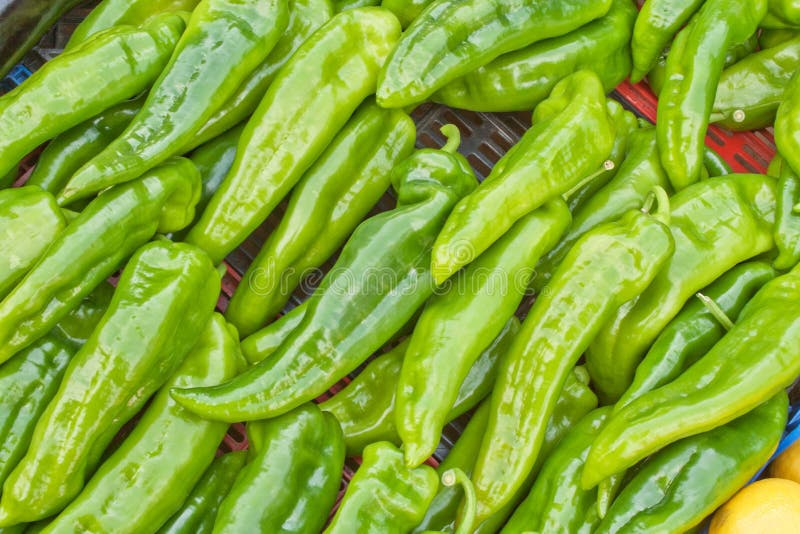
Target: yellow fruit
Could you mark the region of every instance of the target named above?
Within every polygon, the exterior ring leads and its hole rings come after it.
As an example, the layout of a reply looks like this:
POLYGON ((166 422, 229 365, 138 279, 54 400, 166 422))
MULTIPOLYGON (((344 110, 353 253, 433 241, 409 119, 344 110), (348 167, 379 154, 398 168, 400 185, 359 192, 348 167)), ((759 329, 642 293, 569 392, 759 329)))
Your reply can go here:
POLYGON ((772 477, 785 479, 800 483, 800 441, 796 441, 777 458, 770 466, 770 474, 772 477))
POLYGON ((741 490, 715 513, 709 529, 709 534, 800 534, 800 484, 789 480, 770 478, 761 480, 741 490))

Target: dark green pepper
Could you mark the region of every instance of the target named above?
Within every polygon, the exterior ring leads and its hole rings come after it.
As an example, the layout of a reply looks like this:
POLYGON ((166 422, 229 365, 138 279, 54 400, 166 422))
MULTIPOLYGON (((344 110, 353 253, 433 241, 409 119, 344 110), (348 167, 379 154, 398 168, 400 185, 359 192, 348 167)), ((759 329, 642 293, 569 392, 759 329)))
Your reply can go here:
POLYGON ((800 4, 795 0, 768 0, 768 16, 764 18, 768 21, 767 26, 770 26, 769 21, 773 17, 788 26, 800 27, 800 4))
POLYGON ((242 351, 249 364, 255 364, 265 359, 274 352, 283 343, 302 321, 309 301, 305 301, 297 306, 271 324, 244 339, 241 344, 242 351))
POLYGON ((794 267, 800 260, 800 215, 794 210, 800 203, 800 179, 790 166, 781 159, 777 192, 777 202, 774 233, 775 244, 779 253, 773 262, 776 269, 783 270, 788 270, 794 267))
POLYGON ((725 176, 733 173, 732 169, 725 159, 714 150, 706 146, 704 150, 704 156, 703 161, 704 167, 709 177, 725 176))
POLYGON ((281 532, 318 533, 324 526, 338 494, 345 455, 345 447, 341 429, 333 415, 322 412, 314 403, 309 403, 276 418, 248 423, 248 434, 258 433, 258 446, 220 506, 214 528, 214 533, 231 532, 252 532, 275 533, 281 532))
POLYGON ((380 4, 383 8, 387 9, 393 13, 398 19, 405 30, 422 12, 434 0, 383 0, 380 4))
MULTIPOLYGON (((0 527, 43 519, 59 511, 80 493, 88 476, 97 465, 103 452, 123 424, 141 409, 148 399, 174 372, 195 343, 212 315, 220 290, 219 276, 210 261, 201 251, 189 245, 158 241, 144 246, 132 257, 123 273, 108 309, 88 340, 67 366, 61 386, 37 424, 27 453, 5 482, 0 500, 0 527)), ((182 446, 190 451, 199 446, 195 442, 192 447, 182 446)))
POLYGON ((794 29, 775 29, 771 30, 762 28, 759 34, 758 40, 761 50, 765 50, 773 47, 785 42, 793 39, 800 34, 800 30, 794 29))

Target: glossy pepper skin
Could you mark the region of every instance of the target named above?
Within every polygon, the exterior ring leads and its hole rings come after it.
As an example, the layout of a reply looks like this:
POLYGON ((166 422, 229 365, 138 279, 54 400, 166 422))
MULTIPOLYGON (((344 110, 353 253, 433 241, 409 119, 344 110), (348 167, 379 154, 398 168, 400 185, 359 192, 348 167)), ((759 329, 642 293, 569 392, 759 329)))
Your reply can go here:
POLYGON ((165 232, 179 230, 192 219, 200 188, 198 172, 187 159, 175 159, 135 180, 104 193, 90 203, 56 238, 40 259, 19 283, 0 303, 0 362, 4 361, 46 333, 100 283, 109 276, 139 247, 152 238, 157 231, 165 232))
POLYGON ((777 201, 774 234, 775 244, 779 252, 778 256, 774 259, 773 264, 776 269, 783 270, 788 270, 794 267, 800 260, 800 216, 793 210, 800 202, 800 179, 790 166, 781 158, 777 194, 777 201))
POLYGON ((664 88, 660 91, 656 125, 662 163, 676 192, 700 180, 704 142, 717 86, 723 69, 726 50, 733 44, 742 42, 755 33, 759 23, 766 11, 766 0, 707 0, 687 27, 678 34, 667 58, 664 88))
POLYGON ((416 129, 410 117, 402 110, 385 110, 369 99, 362 105, 293 189, 285 212, 278 227, 272 232, 243 277, 228 306, 226 317, 246 336, 256 331, 283 308, 294 290, 312 271, 318 269, 345 241, 390 186, 390 174, 393 167, 412 153, 416 137, 416 129))
MULTIPOLYGON (((795 0, 768 0, 768 17, 764 18, 768 20, 774 18, 788 26, 800 27, 800 4, 795 0)), ((768 22, 766 26, 771 26, 768 22)))
POLYGON ((380 74, 376 96, 378 103, 385 107, 404 107, 421 103, 446 84, 488 63, 501 55, 527 46, 541 40, 566 34, 607 13, 611 5, 611 0, 563 0, 559 2, 505 2, 501 0, 439 0, 429 5, 411 24, 390 56, 380 74))
POLYGON ((74 127, 112 106, 136 95, 149 87, 164 68, 184 29, 183 19, 176 15, 165 15, 142 27, 123 26, 106 31, 101 36, 67 54, 63 54, 46 63, 21 85, 0 98, 0 130, 3 134, 0 144, 0 177, 15 168, 23 157, 43 142, 74 127))
POLYGON ((655 529, 668 534, 680 534, 697 525, 743 486, 769 458, 777 446, 784 428, 788 411, 787 395, 781 391, 767 402, 727 424, 701 434, 687 438, 670 445, 649 458, 622 491, 595 532, 602 534, 625 532, 649 532, 655 529))
POLYGON ((458 145, 457 129, 449 124, 443 128, 450 139, 442 150, 424 149, 417 152, 392 170, 392 183, 398 195, 397 208, 365 220, 355 231, 344 247, 336 263, 311 297, 302 322, 272 355, 233 380, 218 387, 173 391, 174 398, 200 415, 231 422, 277 416, 317 397, 363 362, 403 327, 434 291, 435 286, 430 268, 430 252, 434 239, 456 202, 475 187, 476 180, 467 160, 455 151, 458 145))
POLYGON ((411 467, 421 464, 434 453, 462 382, 481 353, 502 330, 510 317, 515 313, 525 295, 534 267, 541 256, 555 245, 569 226, 571 217, 565 202, 558 197, 521 219, 493 245, 453 280, 449 290, 440 293, 429 300, 417 322, 404 358, 397 386, 396 427, 402 442, 407 465, 411 467))
POLYGON ((97 465, 104 450, 119 429, 175 371, 194 344, 211 317, 220 289, 219 277, 210 261, 197 249, 189 245, 159 241, 143 246, 128 262, 107 311, 87 342, 69 363, 60 388, 37 424, 27 453, 6 481, 0 501, 0 525, 6 526, 45 518, 59 511, 80 493, 87 476, 97 465))
MULTIPOLYGON (((681 311, 660 333, 637 368, 633 382, 616 404, 616 412, 643 395, 672 381, 710 350, 726 333, 725 327, 721 324, 699 299, 691 299, 681 311)), ((769 264, 762 262, 751 262, 737 265, 700 292, 714 301, 728 318, 735 321, 743 308, 759 289, 776 275, 775 271, 769 264)))
POLYGON ((333 415, 322 412, 314 403, 309 403, 272 420, 248 422, 248 433, 254 431, 249 427, 259 427, 255 431, 260 433, 258 446, 220 506, 213 532, 217 534, 249 532, 278 532, 319 533, 324 526, 338 494, 345 455, 345 447, 341 429, 333 415))
POLYGON ((383 0, 380 4, 383 8, 387 9, 393 13, 398 19, 405 30, 422 12, 428 5, 432 3, 432 0, 383 0))
POLYGON ((598 76, 589 71, 579 71, 558 83, 549 97, 535 109, 533 125, 516 145, 496 164, 491 173, 472 194, 460 201, 448 219, 434 246, 432 268, 436 282, 440 284, 480 255, 512 227, 515 222, 553 198, 568 191, 589 174, 599 169, 612 150, 614 138, 614 129, 608 115, 604 90, 598 76))
POLYGON ((586 69, 595 70, 599 76, 606 92, 610 91, 628 76, 631 70, 631 56, 630 39, 634 21, 638 13, 632 0, 613 0, 610 9, 606 15, 567 34, 551 38, 503 55, 487 64, 452 81, 437 91, 432 97, 434 101, 462 109, 497 112, 530 110, 547 98, 557 82, 576 71, 586 69))
POLYGON ((786 90, 783 101, 778 108, 774 128, 774 139, 779 152, 792 170, 796 172, 800 169, 800 76, 794 76, 786 90))
POLYGON ((265 359, 279 348, 282 344, 303 320, 309 301, 305 301, 269 325, 244 339, 241 344, 242 351, 249 364, 255 364, 265 359))
POLYGON ((321 154, 363 100, 374 91, 378 70, 399 38, 400 26, 394 16, 379 8, 359 8, 340 13, 323 26, 299 48, 276 77, 243 132, 233 167, 219 191, 214 195, 199 221, 187 235, 187 241, 202 247, 218 263, 261 224, 321 154))
MULTIPOLYGON (((177 511, 213 460, 218 445, 227 430, 227 424, 202 419, 182 408, 169 395, 169 387, 216 384, 235 375, 241 363, 236 334, 219 314, 214 314, 190 342, 196 344, 150 404, 141 419, 119 447, 104 461, 83 490, 43 531, 50 534, 75 532, 84 529, 96 532, 110 532, 136 534, 155 531, 177 511)), ((213 309, 206 298, 206 310, 213 309)))
POLYGON ((402 451, 388 442, 377 442, 365 447, 362 463, 350 482, 337 512, 324 532, 328 534, 365 534, 375 532, 390 534, 410 532, 420 521, 437 490, 438 478, 434 469, 426 465, 414 468, 405 467, 402 451))
POLYGON ((113 287, 103 283, 49 333, 0 367, 0 465, 0 485, 25 454, 37 421, 58 389, 68 362, 86 341, 103 314, 111 298, 113 287))
POLYGON ((667 226, 660 219, 669 217, 666 193, 659 194, 659 207, 663 212, 655 217, 637 210, 628 213, 618 221, 597 227, 579 240, 559 267, 550 283, 534 304, 501 367, 492 397, 492 412, 473 476, 478 498, 478 518, 484 519, 509 502, 522 485, 539 455, 547 423, 565 379, 595 335, 621 304, 635 298, 645 290, 673 253, 674 241, 667 226))
POLYGON ((248 451, 235 451, 216 457, 197 483, 178 511, 158 530, 158 534, 211 534, 220 504, 232 487, 247 458, 248 451))
POLYGON ((718 427, 748 412, 790 385, 800 373, 800 364, 794 356, 800 332, 797 310, 800 306, 797 297, 800 287, 800 269, 796 269, 767 283, 743 309, 735 326, 704 356, 675 380, 642 396, 617 412, 598 437, 588 458, 583 480, 585 486, 590 486, 608 476, 628 467, 670 443, 718 427))
POLYGON ((524 531, 577 533, 591 531, 591 523, 597 524, 596 509, 597 490, 584 490, 579 483, 585 460, 594 439, 611 413, 612 407, 604 407, 593 411, 576 424, 560 441, 555 451, 545 460, 530 492, 511 517, 502 532, 510 534, 524 531))
POLYGON ((66 222, 55 201, 53 196, 37 187, 28 186, 0 191, 0 298, 5 296, 45 252, 50 245, 66 226, 66 222))
POLYGON ((59 202, 64 205, 116 184, 131 180, 174 155, 180 155, 176 150, 188 141, 264 59, 280 37, 288 22, 287 0, 202 0, 195 10, 170 60, 153 86, 142 108, 122 134, 75 173, 59 196, 59 202))
POLYGON ((798 36, 800 30, 784 29, 777 29, 771 30, 762 28, 758 38, 758 42, 762 50, 768 49, 790 40, 798 36))
POLYGON ((631 383, 636 367, 649 347, 666 325, 694 294, 737 264, 773 248, 773 226, 775 218, 776 186, 774 179, 761 175, 730 175, 702 181, 675 195, 671 200, 672 210, 670 229, 676 242, 675 253, 645 292, 635 301, 622 306, 600 331, 587 351, 587 366, 601 399, 616 401, 631 383))
POLYGON ((725 175, 734 174, 732 169, 725 159, 714 150, 705 146, 703 163, 706 171, 710 177, 727 176, 725 175))

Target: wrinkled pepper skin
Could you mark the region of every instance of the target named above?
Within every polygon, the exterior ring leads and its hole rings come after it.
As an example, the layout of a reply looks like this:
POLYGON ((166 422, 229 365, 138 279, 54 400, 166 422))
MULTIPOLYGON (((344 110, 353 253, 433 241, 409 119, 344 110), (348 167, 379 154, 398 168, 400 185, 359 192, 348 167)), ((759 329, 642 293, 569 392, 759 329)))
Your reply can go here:
POLYGON ((230 491, 239 473, 245 464, 248 455, 247 451, 235 451, 218 457, 214 460, 197 483, 179 510, 159 529, 158 534, 211 534, 220 504, 230 491))
POLYGON ((241 344, 242 351, 247 362, 252 365, 265 359, 274 352, 283 343, 302 321, 309 301, 305 301, 269 325, 244 339, 241 344))
POLYGON ((545 460, 530 492, 511 517, 502 532, 512 534, 525 531, 574 533, 585 532, 585 520, 594 513, 597 496, 596 489, 584 490, 579 484, 585 460, 594 439, 611 413, 612 407, 603 407, 591 412, 569 431, 559 443, 555 451, 545 460))
POLYGON ((398 207, 365 220, 355 231, 344 247, 336 263, 309 300, 302 322, 272 355, 233 380, 217 387, 172 391, 175 398, 187 407, 201 415, 230 422, 275 417, 317 397, 362 363, 407 323, 435 289, 430 268, 430 252, 434 240, 456 202, 475 187, 476 179, 466 159, 455 151, 458 145, 457 129, 450 125, 443 127, 450 139, 442 150, 424 149, 417 152, 392 170, 392 183, 398 195, 398 207))
POLYGON ((720 426, 750 411, 790 385, 800 373, 800 362, 795 356, 795 349, 800 339, 800 300, 800 269, 796 269, 767 283, 743 309, 735 326, 704 356, 674 381, 640 397, 615 414, 598 437, 590 453, 583 478, 584 485, 589 486, 632 465, 670 443, 720 426))
POLYGON ((211 317, 220 289, 219 277, 209 259, 193 246, 160 241, 145 245, 132 257, 123 273, 108 309, 89 339, 68 365, 60 388, 37 424, 27 453, 6 481, 0 501, 0 525, 6 526, 45 518, 59 511, 81 492, 87 475, 96 467, 104 450, 121 426, 137 412, 154 392, 170 377, 196 342, 211 317))
POLYGON ((579 71, 558 83, 549 97, 535 109, 533 125, 516 145, 497 163, 488 177, 473 193, 459 202, 448 219, 434 246, 432 268, 437 284, 441 284, 462 267, 475 259, 512 227, 515 222, 556 196, 568 191, 589 174, 599 169, 611 152, 615 135, 613 124, 608 115, 604 90, 598 76, 590 71, 579 71))
POLYGON ((259 329, 283 308, 293 292, 304 278, 319 268, 341 246, 390 186, 390 174, 393 167, 412 153, 416 137, 416 129, 410 117, 401 110, 384 110, 368 99, 355 113, 292 191, 287 209, 278 226, 270 235, 243 277, 228 306, 226 316, 245 337, 259 329))
POLYGON ((764 465, 776 448, 786 423, 788 408, 787 394, 780 392, 767 402, 725 425, 670 445, 649 458, 617 498, 595 532, 601 534, 660 531, 669 534, 680 534, 694 527, 732 496, 764 465))
POLYGON ((381 7, 389 10, 397 17, 404 29, 408 27, 422 12, 428 5, 432 3, 432 0, 382 0, 381 7))
POLYGON ((324 534, 366 534, 376 532, 388 534, 398 534, 410 532, 421 520, 438 489, 438 479, 435 469, 425 465, 411 469, 405 466, 402 451, 387 442, 372 443, 365 448, 362 463, 350 482, 338 509, 324 534))
POLYGON ((476 360, 492 339, 497 337, 521 303, 538 259, 556 244, 570 224, 571 216, 565 202, 558 197, 521 219, 491 247, 454 279, 449 290, 440 293, 428 301, 416 325, 403 361, 397 388, 396 427, 402 442, 407 466, 412 467, 421 464, 434 453, 461 385, 476 360))
POLYGON ((287 532, 315 534, 321 531, 336 500, 340 484, 345 455, 345 447, 341 429, 333 415, 322 412, 314 403, 309 403, 279 417, 265 421, 248 422, 248 426, 259 426, 260 445, 240 473, 233 487, 221 504, 213 530, 214 534, 254 532, 274 533, 287 532), (286 483, 294 486, 287 491, 286 483))
POLYGON ((26 452, 37 421, 58 389, 68 362, 86 341, 103 314, 110 300, 113 289, 109 284, 102 284, 69 315, 48 334, 0 367, 0 445, 0 486, 26 452))
MULTIPOLYGON (((134 534, 157 531, 181 506, 212 461, 219 443, 227 431, 227 424, 202 419, 182 408, 169 395, 169 387, 216 384, 235 375, 241 363, 236 334, 219 314, 214 314, 190 342, 196 343, 172 377, 155 397, 131 433, 99 468, 81 493, 43 532, 48 534, 69 533, 82 530, 134 534)), ((206 300, 206 309, 213 309, 206 300)))
POLYGON ((45 252, 50 245, 66 226, 66 222, 55 201, 53 196, 37 187, 28 186, 0 191, 0 298, 4 297, 45 252))
POLYGON ((59 196, 60 204, 65 205, 114 185, 131 180, 174 155, 180 155, 176 150, 190 140, 220 106, 231 96, 250 73, 263 61, 274 46, 288 23, 287 0, 202 0, 193 13, 187 27, 166 67, 154 84, 142 108, 122 134, 75 173, 59 196))
POLYGON ((620 308, 594 339, 587 353, 587 367, 601 399, 616 401, 631 383, 637 365, 659 333, 693 295, 737 264, 773 248, 773 226, 775 218, 776 186, 774 179, 761 175, 730 175, 705 180, 677 194, 671 199, 672 211, 670 228, 676 243, 675 254, 639 299, 620 308))
POLYGON ((795 76, 787 88, 784 97, 784 101, 779 105, 774 127, 774 138, 778 151, 795 173, 800 172, 800 76, 795 76))
POLYGON ((143 102, 143 96, 139 98, 121 103, 78 125, 59 135, 49 142, 37 161, 35 168, 26 184, 38 186, 54 195, 58 195, 72 175, 83 165, 100 152, 124 130, 139 110, 143 102))
POLYGON ((0 130, 3 134, 0 144, 0 177, 15 168, 25 155, 44 142, 95 116, 106 109, 136 95, 149 87, 165 67, 184 29, 183 19, 176 15, 165 15, 140 28, 125 26, 109 30, 102 35, 69 53, 61 55, 46 63, 21 85, 0 98, 0 130))
POLYGON ((242 243, 249 234, 260 225, 320 155, 364 99, 374 91, 378 70, 399 38, 400 25, 394 16, 381 8, 359 8, 340 13, 323 26, 299 48, 276 77, 242 134, 233 168, 195 226, 187 236, 187 241, 201 247, 217 262, 242 243))
MULTIPOLYGON (((615 411, 619 410, 644 394, 672 381, 710 350, 725 334, 726 330, 699 299, 692 299, 686 304, 678 315, 662 330, 637 368, 632 384, 616 404, 615 411)), ((728 318, 735 321, 746 304, 764 284, 776 276, 776 272, 769 264, 761 262, 751 262, 737 265, 700 292, 714 301, 728 318)))
POLYGON ((776 208, 774 234, 775 244, 779 252, 773 263, 775 268, 781 270, 788 270, 794 267, 800 260, 800 215, 794 211, 794 207, 800 203, 800 179, 785 161, 781 159, 777 192, 777 204, 776 208))
POLYGON ((558 2, 508 2, 501 0, 439 0, 429 5, 408 28, 387 61, 379 76, 376 97, 379 104, 385 107, 404 107, 421 103, 446 84, 490 62, 503 54, 514 51, 548 38, 564 35, 606 14, 611 6, 611 0, 562 0, 558 2))
MULTIPOLYGON (((618 221, 599 226, 582 237, 567 255, 545 291, 537 298, 507 356, 503 359, 492 395, 492 411, 473 477, 478 498, 478 519, 484 519, 509 502, 522 485, 540 453, 547 423, 568 374, 596 334, 621 304, 635 298, 645 290, 673 253, 674 241, 667 226, 659 219, 669 214, 650 215, 637 210, 628 213, 618 221)), ((660 209, 669 210, 668 205, 661 205, 660 209)))
POLYGON ((656 127, 662 164, 675 190, 678 191, 698 181, 701 175, 704 142, 717 88, 723 69, 726 50, 733 44, 743 42, 756 32, 758 24, 766 12, 766 0, 707 0, 687 27, 678 34, 667 58, 664 86, 659 95, 656 127))
POLYGON ((166 232, 180 229, 192 219, 200 188, 199 177, 193 165, 186 159, 175 159, 155 169, 134 181, 112 189, 92 201, 55 239, 45 253, 21 281, 0 303, 0 363, 45 334, 99 284, 116 270, 139 247, 152 238, 157 231, 166 232))
POLYGON ((712 113, 712 120, 721 126, 734 131, 744 131, 767 127, 774 123, 777 110, 784 97, 788 85, 794 75, 800 68, 800 36, 773 47, 754 53, 723 71, 718 86, 712 113))
POLYGON ((497 112, 530 110, 547 98, 557 82, 575 72, 585 69, 596 70, 607 93, 627 77, 631 70, 630 38, 637 11, 632 0, 613 0, 608 14, 568 34, 545 40, 503 55, 483 66, 445 85, 432 96, 432 100, 452 107, 477 111, 497 112))

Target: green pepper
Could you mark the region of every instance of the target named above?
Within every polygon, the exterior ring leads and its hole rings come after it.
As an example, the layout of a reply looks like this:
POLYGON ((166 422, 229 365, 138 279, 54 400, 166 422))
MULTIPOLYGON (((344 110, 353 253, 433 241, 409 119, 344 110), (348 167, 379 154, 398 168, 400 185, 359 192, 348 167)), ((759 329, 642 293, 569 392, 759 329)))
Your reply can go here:
POLYGON ((774 230, 775 244, 779 253, 773 262, 775 268, 781 270, 788 270, 794 267, 800 260, 800 215, 794 211, 800 200, 800 179, 790 166, 781 160, 777 193, 776 220, 774 230))
POLYGON ((142 108, 122 134, 74 174, 58 197, 61 205, 89 196, 110 186, 131 180, 172 156, 180 154, 179 150, 235 91, 250 73, 263 61, 274 46, 288 23, 287 0, 202 0, 195 10, 169 62, 151 90, 142 108))
POLYGON ((384 8, 392 12, 398 19, 405 30, 423 11, 434 0, 384 0, 379 4, 384 8))
POLYGON ((706 146, 704 150, 703 165, 710 178, 711 177, 725 176, 733 173, 732 169, 725 159, 714 150, 706 146))
POLYGON ((55 137, 46 147, 40 156, 32 173, 26 184, 39 186, 54 195, 58 195, 74 172, 100 152, 124 130, 142 106, 143 98, 139 98, 121 103, 78 125, 55 137))
POLYGON ((586 69, 596 70, 607 93, 628 76, 631 69, 630 37, 634 21, 638 12, 631 0, 613 0, 608 14, 565 35, 551 38, 503 55, 483 66, 449 83, 433 94, 432 99, 452 107, 477 111, 505 111, 530 110, 547 98, 558 81, 579 70, 586 69))
POLYGON ((634 464, 670 443, 720 426, 746 413, 787 387, 800 375, 800 361, 794 357, 795 348, 800 341, 800 269, 796 269, 767 283, 743 309, 736 324, 707 354, 672 382, 643 395, 615 413, 596 441, 588 458, 583 478, 584 486, 590 486, 634 464))
POLYGON ((800 76, 794 76, 786 90, 783 101, 778 108, 774 128, 774 138, 778 151, 788 164, 792 171, 799 172, 800 166, 800 76))
POLYGON ((438 487, 438 478, 434 469, 427 465, 411 468, 404 466, 403 452, 388 442, 377 442, 366 447, 361 465, 349 483, 346 492, 336 513, 324 534, 364 534, 376 532, 391 534, 408 532, 420 522, 438 487))
POLYGON ((777 446, 786 423, 788 405, 786 393, 780 392, 767 402, 725 425, 670 445, 649 458, 630 482, 624 488, 595 532, 602 534, 626 532, 651 532, 655 530, 670 534, 680 534, 699 524, 745 484, 769 458, 777 446))
POLYGON ((462 382, 481 353, 502 330, 521 303, 538 259, 556 244, 569 225, 572 218, 563 199, 554 199, 521 219, 491 247, 454 279, 448 290, 441 292, 428 301, 416 325, 403 361, 397 388, 396 427, 402 442, 407 465, 411 467, 422 464, 435 450, 462 382))
POLYGON ((214 460, 197 483, 179 510, 158 530, 158 534, 211 534, 220 504, 233 486, 237 476, 245 464, 248 453, 244 451, 235 451, 218 457, 214 460))
POLYGON ((781 44, 787 41, 791 40, 800 35, 800 31, 791 29, 775 29, 771 30, 762 28, 759 35, 758 40, 761 50, 765 50, 781 44))
POLYGON ((288 24, 285 31, 267 57, 246 79, 235 92, 205 123, 183 149, 188 150, 194 148, 217 137, 229 129, 251 116, 258 106, 277 74, 295 52, 313 33, 334 15, 330 0, 288 0, 289 12, 288 24))
POLYGON ((337 13, 347 10, 352 9, 365 7, 376 6, 380 5, 380 0, 334 0, 333 4, 334 10, 337 13))
POLYGON ((661 219, 669 220, 669 202, 663 189, 656 189, 661 213, 653 216, 638 210, 629 212, 618 221, 599 226, 586 234, 575 244, 559 267, 545 291, 537 298, 501 367, 492 397, 492 412, 473 476, 478 497, 478 518, 483 520, 507 503, 520 488, 539 455, 547 423, 565 379, 595 335, 621 304, 635 298, 645 290, 671 256, 675 247, 669 229, 661 219))
POLYGON ((53 196, 37 187, 28 186, 0 191, 0 298, 5 297, 14 286, 37 261, 66 226, 64 218, 57 205, 53 196))
POLYGON ((109 284, 102 284, 91 294, 72 313, 66 317, 49 333, 0 367, 0 466, 0 486, 26 452, 36 423, 57 391, 68 362, 86 341, 108 305, 113 289, 109 284))
POLYGON ((289 204, 278 227, 272 232, 243 277, 228 306, 226 317, 246 336, 257 330, 283 308, 294 290, 306 276, 315 271, 345 242, 350 234, 388 189, 390 172, 395 165, 409 156, 414 148, 416 129, 410 117, 401 110, 383 110, 370 99, 363 104, 294 188, 289 199, 289 204))
POLYGON ((454 209, 434 246, 432 266, 436 283, 440 284, 477 257, 512 227, 516 221, 553 198, 571 189, 592 172, 598 170, 611 152, 615 136, 613 126, 608 115, 604 90, 598 77, 592 71, 579 71, 558 83, 549 98, 536 107, 532 126, 521 139, 495 166, 487 179, 470 195, 464 198, 454 209))
POLYGON ((0 177, 15 168, 25 155, 44 142, 95 116, 104 110, 138 94, 149 87, 165 67, 184 29, 183 19, 177 15, 163 15, 144 27, 124 26, 108 30, 91 41, 46 63, 21 85, 0 98, 0 130, 4 132, 0 142, 0 177))
MULTIPOLYGON (((698 298, 688 302, 677 316, 662 330, 637 368, 632 384, 616 404, 617 411, 644 394, 672 381, 713 347, 725 335, 726 329, 698 298)), ((703 295, 713 300, 727 317, 735 321, 744 306, 763 285, 775 276, 775 272, 768 264, 760 262, 738 264, 702 291, 703 295)))
POLYGON ((269 325, 244 339, 241 344, 242 351, 249 364, 255 364, 265 359, 274 352, 283 343, 302 321, 309 301, 305 301, 269 325))
POLYGON ((345 455, 345 447, 341 429, 333 415, 322 412, 314 403, 308 403, 275 419, 248 423, 248 433, 259 432, 260 445, 240 473, 233 487, 220 505, 213 532, 262 532, 266 533, 287 532, 320 532, 327 520, 338 494, 345 455))
POLYGON ((99 284, 121 266, 124 260, 138 248, 152 238, 157 231, 166 232, 181 229, 192 219, 200 187, 198 172, 187 159, 175 159, 134 181, 112 189, 91 202, 55 239, 44 254, 22 280, 0 303, 0 364, 45 334, 99 284))
POLYGON ((795 0, 768 0, 768 12, 771 17, 774 17, 787 24, 793 26, 800 26, 800 4, 795 0))
POLYGON ((726 50, 733 44, 743 42, 755 33, 759 22, 766 12, 766 0, 707 0, 687 27, 678 34, 667 57, 664 88, 660 91, 656 125, 662 164, 675 190, 678 191, 700 179, 704 142, 717 88, 723 69, 726 50))
MULTIPOLYGON (((365 220, 355 231, 344 247, 336 263, 309 300, 302 322, 272 355, 230 382, 216 387, 172 391, 175 398, 191 410, 208 417, 232 422, 277 416, 317 397, 362 363, 408 322, 435 289, 430 266, 430 252, 435 238, 456 202, 475 187, 476 181, 473 172, 465 158, 456 152, 458 144, 457 127, 448 124, 442 130, 451 138, 442 150, 425 149, 418 151, 392 170, 392 183, 398 195, 398 207, 365 220)), ((338 16, 360 11, 351 9, 338 16)))
POLYGON ((612 0, 562 0, 558 2, 509 2, 501 0, 439 0, 430 4, 408 28, 381 70, 376 96, 378 103, 385 107, 404 107, 421 103, 446 84, 490 62, 503 54, 517 50, 542 40, 566 34, 604 15, 609 11, 612 0))
POLYGON ((199 221, 188 234, 186 240, 206 250, 215 262, 219 262, 261 224, 324 150, 359 105, 374 89, 378 70, 399 37, 401 27, 394 16, 379 8, 360 8, 346 11, 335 16, 302 45, 278 74, 243 132, 232 170, 210 202, 199 221))
POLYGON ((64 50, 68 52, 98 33, 112 27, 122 25, 132 25, 136 26, 147 22, 157 15, 162 13, 182 11, 192 12, 200 0, 104 0, 89 12, 88 16, 75 28, 64 50))
MULTIPOLYGON (((107 311, 86 343, 67 365, 62 384, 37 424, 27 453, 5 482, 0 500, 0 527, 46 518, 60 510, 79 494, 89 473, 96 467, 106 447, 123 424, 140 410, 148 399, 173 373, 194 344, 211 316, 219 294, 220 285, 219 276, 208 258, 201 251, 189 245, 160 241, 143 246, 128 262, 107 311)), ((218 440, 211 444, 211 456, 226 428, 218 424, 221 431, 218 440)), ((181 446, 188 451, 197 450, 198 443, 181 446)), ((154 495, 164 500, 162 491, 154 495)), ((217 377, 216 382, 230 375, 217 377)), ((190 385, 184 381, 175 385, 190 385)), ((130 510, 130 500, 124 505, 130 510)))
POLYGON ((670 228, 676 243, 675 252, 663 270, 637 301, 622 306, 598 334, 587 351, 587 365, 595 387, 602 399, 615 402, 631 383, 636 367, 647 350, 662 330, 694 294, 737 264, 771 249, 774 243, 772 237, 775 209, 775 183, 772 178, 761 175, 731 175, 705 180, 673 196, 670 228))
MULTIPOLYGON (((219 444, 227 430, 227 424, 205 420, 187 412, 169 396, 169 387, 216 384, 235 375, 241 362, 235 330, 228 326, 221 315, 204 313, 205 325, 194 325, 194 334, 188 345, 196 343, 182 363, 149 405, 141 419, 119 447, 104 461, 83 490, 43 531, 48 534, 69 533, 79 531, 129 533, 154 532, 178 510, 213 459, 219 444)), ((192 261, 185 252, 183 257, 176 255, 168 261, 192 261)), ((204 308, 208 312, 214 308, 207 297, 204 308)), ((171 245, 177 252, 181 246, 189 251, 188 245, 171 245)), ((207 265, 206 269, 213 268, 207 259, 202 259, 207 265)), ((183 298, 188 301, 193 295, 187 295, 183 298)), ((207 275, 216 276, 212 269, 207 275)))

